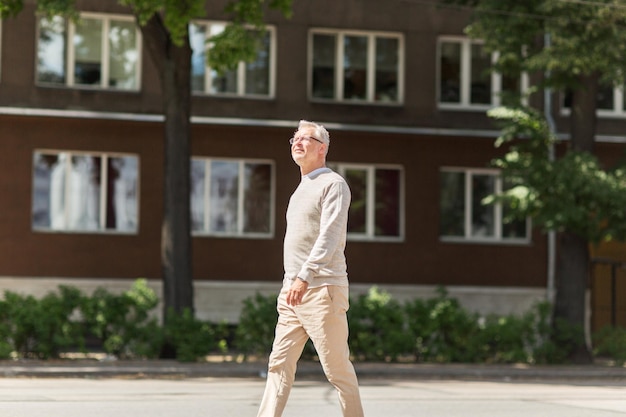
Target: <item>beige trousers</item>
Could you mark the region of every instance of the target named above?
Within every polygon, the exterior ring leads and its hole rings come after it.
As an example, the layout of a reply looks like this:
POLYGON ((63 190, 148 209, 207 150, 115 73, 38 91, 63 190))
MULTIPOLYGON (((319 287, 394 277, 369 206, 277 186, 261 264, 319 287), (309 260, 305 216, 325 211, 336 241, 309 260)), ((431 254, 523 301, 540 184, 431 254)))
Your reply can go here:
POLYGON ((349 358, 347 311, 349 306, 348 287, 324 286, 309 289, 298 306, 289 306, 286 302, 286 295, 288 288, 284 287, 278 299, 277 308, 279 315, 272 351, 270 355, 266 387, 257 417, 280 417, 286 405, 295 377, 297 364, 306 342, 310 338, 314 345, 327 379, 337 390, 340 404, 344 417, 364 417, 355 370, 349 358))

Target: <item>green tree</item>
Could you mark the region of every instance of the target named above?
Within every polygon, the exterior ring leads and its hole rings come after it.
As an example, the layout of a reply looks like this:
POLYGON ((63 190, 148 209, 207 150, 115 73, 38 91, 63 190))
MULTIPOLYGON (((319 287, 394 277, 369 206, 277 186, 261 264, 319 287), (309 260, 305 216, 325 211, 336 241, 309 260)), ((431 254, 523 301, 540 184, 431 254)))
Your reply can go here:
MULTIPOLYGON (((191 21, 206 15, 206 8, 223 2, 199 0, 116 0, 120 5, 127 6, 134 15, 141 29, 145 46, 158 71, 161 84, 163 102, 165 151, 164 170, 164 215, 162 225, 161 251, 164 303, 164 317, 168 317, 168 311, 182 312, 186 309, 193 311, 192 258, 190 228, 190 194, 191 84, 191 51, 188 28, 191 21)), ((207 58, 214 69, 223 70, 234 67, 240 60, 252 60, 256 52, 259 35, 264 32, 263 20, 266 12, 272 9, 281 11, 287 18, 291 14, 292 0, 231 0, 223 10, 232 17, 232 22, 223 33, 211 39, 212 45, 207 58)), ((77 0, 36 0, 37 11, 47 16, 62 15, 72 18, 78 18, 77 0)), ((0 17, 5 18, 16 15, 22 10, 24 0, 0 0, 0 17)))
MULTIPOLYGON (((621 199, 619 193, 624 193, 623 174, 620 170, 610 174, 604 172, 593 156, 596 127, 597 96, 600 86, 618 86, 624 83, 626 56, 626 5, 620 0, 571 1, 561 0, 443 0, 447 3, 466 5, 472 10, 472 20, 466 30, 471 37, 483 39, 488 51, 500 53, 494 69, 506 74, 519 74, 523 71, 543 75, 539 86, 563 93, 571 93, 569 124, 570 135, 563 158, 553 162, 547 157, 548 148, 546 143, 533 150, 526 148, 523 155, 516 148, 500 162, 501 166, 512 168, 503 173, 516 173, 515 181, 526 186, 516 188, 517 196, 513 208, 518 207, 518 214, 532 214, 536 224, 558 233, 560 251, 557 263, 557 288, 554 313, 555 323, 566 323, 572 328, 582 329, 585 321, 585 294, 590 260, 589 243, 619 237, 618 229, 623 229, 623 215, 604 205, 612 198, 621 199)), ((516 134, 537 135, 550 141, 550 130, 536 113, 524 112, 499 115, 518 126, 516 134)), ((590 354, 582 340, 575 340, 570 359, 579 362, 590 361, 590 354)))

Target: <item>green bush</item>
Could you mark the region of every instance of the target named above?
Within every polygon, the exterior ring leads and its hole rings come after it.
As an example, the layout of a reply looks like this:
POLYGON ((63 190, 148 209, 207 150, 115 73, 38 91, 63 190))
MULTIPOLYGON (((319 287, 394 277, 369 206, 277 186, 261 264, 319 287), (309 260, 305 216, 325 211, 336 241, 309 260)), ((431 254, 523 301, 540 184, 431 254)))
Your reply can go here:
POLYGON ((156 357, 160 351, 161 340, 162 340, 156 318, 150 316, 150 311, 156 307, 158 300, 155 294, 147 285, 146 280, 140 279, 135 281, 131 289, 121 294, 114 294, 103 288, 96 289, 92 295, 83 299, 80 309, 87 332, 99 341, 104 351, 121 358, 132 357, 156 357))
POLYGON ((228 330, 226 324, 216 325, 195 318, 189 309, 185 309, 180 315, 172 310, 169 311, 165 322, 164 331, 164 342, 175 350, 175 355, 177 360, 187 362, 192 362, 204 357, 213 352, 218 351, 224 354, 228 347, 226 341, 228 330))
POLYGON ((359 296, 356 300, 352 302, 348 314, 350 329, 349 345, 354 356, 362 360, 393 361, 406 354, 411 348, 411 340, 407 335, 404 316, 401 306, 388 293, 380 291, 377 287, 372 287, 367 294, 359 296))
POLYGON ((59 286, 60 294, 50 293, 39 300, 32 296, 25 296, 9 291, 5 291, 2 311, 3 317, 2 331, 7 335, 0 347, 4 355, 9 348, 20 356, 28 358, 48 359, 58 357, 63 350, 72 347, 84 347, 84 339, 80 331, 79 324, 72 319, 83 297, 79 290, 69 287, 59 286))
POLYGON ((252 297, 249 297, 244 300, 239 322, 235 332, 234 346, 245 355, 259 355, 264 356, 270 353, 274 337, 275 328, 278 320, 277 305, 277 295, 264 296, 259 293, 252 297))
POLYGON ((616 366, 623 366, 626 362, 626 329, 621 327, 605 326, 593 336, 594 350, 594 354, 601 357, 607 357, 614 360, 616 366))

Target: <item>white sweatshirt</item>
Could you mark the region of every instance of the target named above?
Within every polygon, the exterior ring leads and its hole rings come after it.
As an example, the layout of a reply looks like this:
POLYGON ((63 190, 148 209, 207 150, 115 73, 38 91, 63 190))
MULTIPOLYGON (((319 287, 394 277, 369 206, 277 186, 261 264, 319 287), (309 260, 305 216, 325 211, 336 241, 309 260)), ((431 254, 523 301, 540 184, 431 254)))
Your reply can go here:
POLYGON ((287 225, 284 243, 284 285, 290 285, 298 277, 308 282, 310 288, 326 285, 348 286, 347 267, 344 252, 346 240, 348 212, 351 198, 349 187, 343 177, 328 168, 320 168, 302 177, 300 184, 291 196, 287 210, 287 225))

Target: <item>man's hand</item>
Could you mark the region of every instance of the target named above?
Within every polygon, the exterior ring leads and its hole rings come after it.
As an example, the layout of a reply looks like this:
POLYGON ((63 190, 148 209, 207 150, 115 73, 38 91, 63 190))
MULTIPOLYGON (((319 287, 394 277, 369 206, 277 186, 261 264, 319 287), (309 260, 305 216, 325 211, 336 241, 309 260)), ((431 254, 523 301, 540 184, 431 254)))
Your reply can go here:
POLYGON ((286 299, 287 304, 292 306, 296 306, 300 304, 304 295, 308 288, 308 283, 298 278, 297 277, 294 281, 287 294, 286 299))

